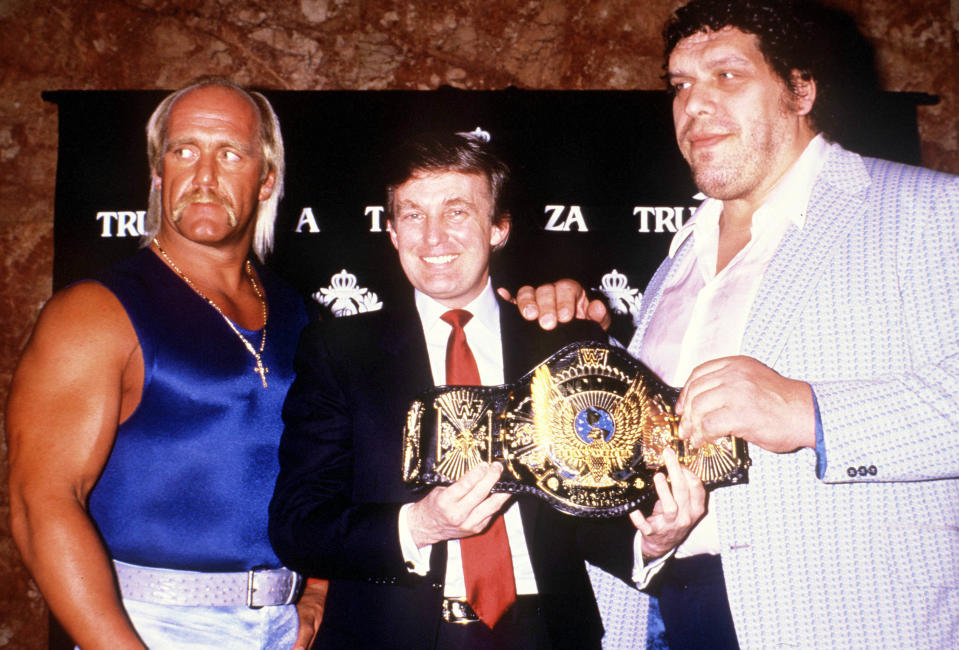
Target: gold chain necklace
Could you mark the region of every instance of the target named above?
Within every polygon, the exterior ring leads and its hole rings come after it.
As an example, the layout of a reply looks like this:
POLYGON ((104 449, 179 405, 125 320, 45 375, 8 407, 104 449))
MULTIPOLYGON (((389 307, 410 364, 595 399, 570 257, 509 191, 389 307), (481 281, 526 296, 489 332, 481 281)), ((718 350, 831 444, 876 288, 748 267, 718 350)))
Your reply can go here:
POLYGON ((251 285, 261 304, 263 319, 263 325, 259 350, 255 349, 248 339, 242 334, 236 326, 213 300, 204 294, 193 282, 176 264, 170 257, 155 238, 153 242, 162 257, 176 273, 193 291, 207 302, 224 320, 231 330, 235 333, 249 353, 254 357, 256 364, 254 371, 260 376, 263 387, 267 387, 266 375, 270 370, 263 364, 262 355, 265 347, 267 318, 267 303, 255 279, 251 262, 246 260, 245 271, 251 285))

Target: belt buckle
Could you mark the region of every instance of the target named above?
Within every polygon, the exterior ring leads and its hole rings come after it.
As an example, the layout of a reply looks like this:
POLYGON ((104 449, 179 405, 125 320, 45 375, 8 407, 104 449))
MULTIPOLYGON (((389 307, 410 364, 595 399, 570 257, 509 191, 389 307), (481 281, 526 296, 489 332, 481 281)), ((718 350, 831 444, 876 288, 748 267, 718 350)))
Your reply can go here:
POLYGON ((268 570, 268 567, 261 565, 251 568, 247 573, 246 605, 249 609, 261 609, 263 605, 254 605, 254 593, 256 589, 254 585, 255 581, 255 573, 258 571, 268 570))
POLYGON ((465 599, 449 598, 444 598, 442 602, 442 618, 444 622, 460 625, 464 625, 479 622, 480 619, 473 609, 465 599))
POLYGON ((285 605, 294 604, 297 600, 302 590, 305 586, 306 578, 297 572, 292 572, 291 588, 286 599, 283 604, 285 605))

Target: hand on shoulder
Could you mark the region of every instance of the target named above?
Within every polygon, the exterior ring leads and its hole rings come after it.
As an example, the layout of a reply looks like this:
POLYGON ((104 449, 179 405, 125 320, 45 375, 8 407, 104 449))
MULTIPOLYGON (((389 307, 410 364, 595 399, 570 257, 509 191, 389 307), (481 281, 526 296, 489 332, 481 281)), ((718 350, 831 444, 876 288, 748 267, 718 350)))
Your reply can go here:
POLYGON ((604 330, 608 330, 611 323, 611 317, 605 304, 599 300, 589 300, 583 286, 574 279, 561 279, 554 283, 549 283, 535 287, 525 285, 518 290, 515 298, 504 288, 498 289, 498 294, 506 300, 514 303, 524 318, 531 321, 536 320, 544 330, 552 330, 560 323, 568 322, 574 319, 587 319, 599 324, 604 330))

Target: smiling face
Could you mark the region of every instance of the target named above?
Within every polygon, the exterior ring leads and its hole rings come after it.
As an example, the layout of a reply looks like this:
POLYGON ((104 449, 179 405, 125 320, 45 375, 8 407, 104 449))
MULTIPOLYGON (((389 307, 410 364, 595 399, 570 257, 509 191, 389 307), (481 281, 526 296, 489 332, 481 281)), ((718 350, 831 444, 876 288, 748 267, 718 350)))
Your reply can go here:
POLYGON ((815 98, 815 83, 800 83, 798 96, 793 94, 764 58, 755 36, 729 27, 716 31, 699 32, 680 41, 669 55, 668 78, 674 91, 673 116, 678 145, 691 168, 696 185, 708 196, 723 200, 743 200, 758 205, 798 157, 814 135, 806 118, 815 98))
POLYGON ((488 182, 483 175, 448 172, 424 172, 413 176, 393 191, 393 216, 390 226, 391 239, 398 252, 401 265, 407 278, 414 287, 449 308, 462 308, 482 292, 489 276, 489 260, 492 247, 506 240, 509 228, 508 220, 496 226, 492 222, 493 203, 488 182))
POLYGON ((258 135, 259 123, 255 108, 245 97, 231 89, 219 86, 205 86, 189 92, 177 100, 170 111, 167 126, 166 145, 155 181, 161 185, 163 223, 161 227, 168 237, 178 234, 194 242, 212 244, 236 241, 250 243, 257 203, 270 197, 275 179, 273 172, 261 180, 262 164, 258 135))

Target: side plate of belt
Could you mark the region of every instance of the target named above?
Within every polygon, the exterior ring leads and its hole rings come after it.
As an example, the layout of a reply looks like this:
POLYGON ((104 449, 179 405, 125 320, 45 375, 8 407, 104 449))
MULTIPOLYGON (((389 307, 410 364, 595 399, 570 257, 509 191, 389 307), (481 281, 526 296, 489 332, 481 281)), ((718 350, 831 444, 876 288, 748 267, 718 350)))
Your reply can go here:
POLYGON ((493 491, 532 494, 547 501, 564 513, 585 517, 615 517, 638 508, 648 512, 657 499, 652 477, 665 466, 661 455, 666 446, 675 449, 681 463, 700 477, 707 489, 747 482, 749 459, 745 441, 731 436, 695 450, 677 437, 678 418, 672 409, 680 391, 662 383, 654 373, 623 350, 600 343, 573 343, 560 349, 514 384, 495 386, 439 386, 422 394, 410 404, 404 431, 403 482, 412 487, 449 485, 480 462, 502 462, 506 470, 493 491))

